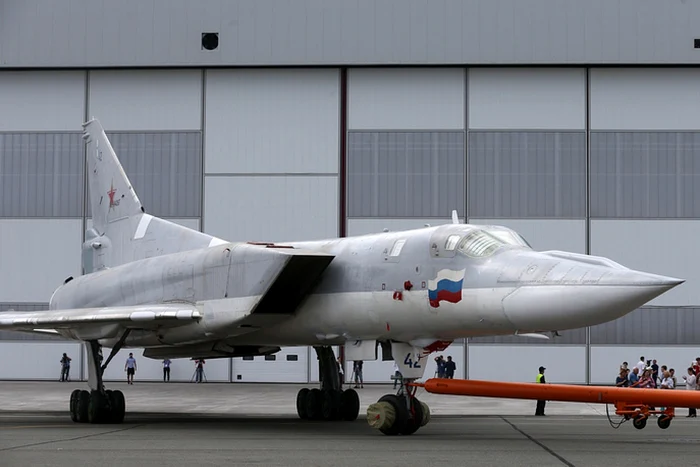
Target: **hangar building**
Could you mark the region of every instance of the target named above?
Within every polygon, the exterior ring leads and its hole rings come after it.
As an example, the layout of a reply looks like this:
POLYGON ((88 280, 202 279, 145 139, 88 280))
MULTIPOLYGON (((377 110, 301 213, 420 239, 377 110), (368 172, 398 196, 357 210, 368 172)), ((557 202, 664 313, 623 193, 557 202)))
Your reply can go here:
MULTIPOLYGON (((459 377, 532 381, 540 364, 546 366, 551 381, 571 383, 611 383, 623 359, 632 364, 642 355, 682 370, 697 356, 700 331, 700 98, 700 3, 679 1, 631 0, 546 1, 488 0, 283 1, 205 0, 199 1, 25 0, 0 3, 0 309, 30 310, 45 307, 56 287, 67 277, 81 274, 81 242, 90 223, 81 123, 94 115, 101 120, 148 212, 232 241, 282 241, 346 236, 448 223, 452 208, 468 223, 497 223, 517 229, 537 250, 556 249, 606 256, 632 268, 683 278, 688 281, 620 320, 595 327, 564 332, 549 341, 512 336, 455 342, 446 352, 457 361, 459 377)), ((40 336, 0 333, 0 379, 58 379, 60 354, 67 352, 74 360, 73 380, 86 375, 80 344, 40 336)), ((318 378, 313 349, 289 348, 274 356, 208 362, 208 381, 314 381, 318 378)), ((389 381, 392 362, 366 362, 366 381, 389 381)), ((139 380, 160 379, 160 362, 140 358, 139 380)), ((190 361, 176 361, 173 379, 189 380, 194 369, 190 361)), ((106 376, 121 379, 120 356, 106 376)))

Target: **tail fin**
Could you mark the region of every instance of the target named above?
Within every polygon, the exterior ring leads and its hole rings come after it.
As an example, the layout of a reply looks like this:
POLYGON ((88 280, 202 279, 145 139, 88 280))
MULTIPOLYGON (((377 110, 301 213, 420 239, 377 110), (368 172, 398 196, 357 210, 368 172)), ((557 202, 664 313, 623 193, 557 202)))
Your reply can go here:
POLYGON ((87 145, 87 163, 93 226, 86 234, 86 241, 83 246, 83 264, 85 273, 150 257, 217 245, 228 242, 159 218, 146 213, 99 121, 95 118, 83 124, 83 136, 87 145))
POLYGON ((91 195, 91 202, 93 227, 101 236, 106 233, 109 223, 122 219, 137 215, 145 211, 111 145, 100 122, 95 118, 83 124, 84 138, 87 144, 87 161, 89 173, 89 184, 91 195))

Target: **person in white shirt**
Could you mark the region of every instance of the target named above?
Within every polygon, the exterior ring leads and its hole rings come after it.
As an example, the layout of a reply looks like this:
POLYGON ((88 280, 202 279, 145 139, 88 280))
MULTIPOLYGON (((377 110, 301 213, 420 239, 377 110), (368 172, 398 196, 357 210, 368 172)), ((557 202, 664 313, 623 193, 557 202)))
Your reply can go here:
POLYGON ((640 360, 635 366, 637 368, 640 375, 643 374, 644 371, 647 365, 646 366, 646 362, 643 355, 642 357, 641 355, 640 360))
MULTIPOLYGON (((687 369, 688 375, 684 375, 681 377, 685 380, 686 390, 697 390, 697 380, 693 370, 692 366, 687 369)), ((696 418, 696 408, 689 408, 689 412, 687 416, 688 417, 696 418)))
POLYGON ((663 374, 663 379, 660 386, 661 389, 674 389, 674 385, 673 380, 671 377, 670 372, 666 371, 663 374))

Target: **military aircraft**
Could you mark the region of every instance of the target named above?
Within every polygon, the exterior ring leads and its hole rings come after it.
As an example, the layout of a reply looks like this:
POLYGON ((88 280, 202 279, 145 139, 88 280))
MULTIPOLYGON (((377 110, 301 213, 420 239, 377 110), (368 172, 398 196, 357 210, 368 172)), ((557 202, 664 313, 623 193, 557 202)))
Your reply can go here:
MULTIPOLYGON (((423 377, 427 356, 459 338, 490 335, 538 335, 603 323, 620 317, 685 281, 628 269, 606 258, 556 251, 536 252, 516 231, 500 226, 460 224, 453 212, 453 224, 327 240, 290 242, 231 242, 148 215, 131 185, 98 119, 83 123, 93 224, 83 245, 84 275, 68 278, 54 291, 47 311, 0 313, 0 329, 28 332, 50 332, 84 343, 88 353, 88 390, 74 390, 69 398, 71 420, 83 423, 121 423, 126 415, 123 392, 106 390, 102 377, 105 368, 121 348, 144 348, 145 358, 223 358, 273 354, 283 346, 314 346, 319 360, 321 387, 299 390, 296 400, 298 414, 302 419, 355 420, 359 413, 359 397, 353 389, 341 390, 333 345, 345 345, 346 360, 377 360, 381 347, 383 360, 395 360, 402 375, 399 391, 380 398, 390 419, 380 430, 387 435, 412 434, 429 421, 429 407, 416 399, 411 383, 423 377), (112 348, 109 357, 103 362, 102 347, 112 348)), ((220 208, 224 213, 228 203, 221 201, 220 208)))

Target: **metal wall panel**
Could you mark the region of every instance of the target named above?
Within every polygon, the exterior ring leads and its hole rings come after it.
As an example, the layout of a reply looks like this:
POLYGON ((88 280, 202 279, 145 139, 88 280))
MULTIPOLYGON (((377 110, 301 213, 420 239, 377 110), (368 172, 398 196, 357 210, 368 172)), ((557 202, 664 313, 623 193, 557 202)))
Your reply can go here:
POLYGON ((468 379, 514 382, 535 382, 539 366, 546 366, 546 379, 548 383, 582 384, 586 383, 586 346, 534 346, 470 344, 468 351, 468 379))
POLYGON ((591 132, 591 217, 598 218, 700 218, 700 132, 591 132))
POLYGON ((262 2, 243 0, 210 0, 205 3, 144 0, 134 3, 117 0, 71 0, 69 9, 63 1, 24 0, 0 3, 0 66, 131 66, 262 65, 413 64, 470 64, 699 63, 700 57, 692 47, 700 17, 696 3, 691 1, 660 2, 656 0, 590 0, 583 2, 491 0, 428 2, 421 0, 388 0, 380 2, 349 2, 342 0, 273 0, 262 2), (203 50, 200 43, 201 32, 219 32, 220 45, 216 51, 203 50))
MULTIPOLYGON (((29 333, 4 331, 0 331, 0 341, 65 341, 67 340, 59 336, 49 334, 29 333)), ((48 303, 39 304, 23 303, 0 303, 0 317, 2 317, 2 312, 4 312, 13 310, 19 312, 48 310, 48 303)))
POLYGON ((296 241, 333 238, 338 236, 339 215, 338 210, 338 197, 339 185, 338 176, 206 176, 205 183, 204 233, 231 241, 296 241))
MULTIPOLYGON (((700 69, 692 68, 626 68, 622 69, 608 68, 597 69, 593 68, 590 76, 591 96, 591 130, 697 130, 700 117, 700 69)), ((687 50, 693 49, 688 38, 687 50)))
MULTIPOLYGON (((51 131, 80 131, 84 118, 85 96, 85 72, 79 71, 4 71, 0 72, 0 130, 6 132, 51 131)), ((0 1, 0 69, 4 66, 2 51, 4 45, 2 3, 0 1)), ((29 28, 34 31, 36 25, 29 28)), ((28 37, 27 33, 22 36, 28 37)), ((43 49, 47 48, 45 43, 43 49)))
POLYGON ((89 116, 98 118, 106 131, 129 131, 133 130, 152 131, 157 130, 172 131, 201 130, 202 116, 201 112, 202 100, 202 72, 198 70, 94 70, 90 72, 89 93, 89 116))
POLYGON ((469 111, 468 123, 470 129, 555 130, 584 130, 586 115, 586 95, 585 68, 531 68, 471 68, 469 72, 469 97, 468 101, 469 111))
MULTIPOLYGON (((202 180, 202 169, 201 132, 117 133, 108 132, 107 135, 128 177, 147 212, 159 217, 199 217, 201 212, 202 180)), ((91 206, 88 201, 87 208, 88 216, 91 216, 91 206)), ((88 200, 91 192, 88 188, 88 200)))
POLYGON ((497 344, 520 345, 562 345, 571 344, 586 345, 586 328, 579 328, 579 329, 559 331, 560 336, 554 337, 550 336, 549 340, 537 338, 511 335, 505 336, 487 336, 483 337, 469 338, 469 344, 497 344))
POLYGON ((348 217, 449 217, 452 209, 457 209, 459 213, 464 213, 465 198, 464 193, 465 173, 464 132, 350 132, 348 136, 348 217))
MULTIPOLYGON (((309 356, 308 347, 284 347, 278 353, 268 356, 255 356, 250 360, 239 358, 232 359, 232 368, 233 382, 281 383, 308 383, 308 374, 309 356)), ((317 361, 315 357, 312 362, 318 367, 317 361)))
MULTIPOLYGON (((347 236, 356 236, 374 233, 381 233, 385 228, 391 231, 399 231, 423 228, 427 224, 431 226, 436 226, 452 223, 451 218, 444 217, 442 218, 427 218, 423 219, 417 218, 351 218, 347 220, 347 236)), ((464 218, 460 218, 460 222, 464 222, 464 218)))
POLYGON ((81 217, 83 210, 84 168, 84 157, 83 144, 80 133, 0 133, 0 217, 81 217))
POLYGON ((685 283, 678 286, 651 301, 648 305, 673 307, 686 306, 695 306, 700 304, 700 271, 697 266, 700 262, 700 250, 696 247, 700 233, 700 220, 592 220, 590 234, 591 254, 607 257, 627 267, 652 273, 685 279, 685 283))
POLYGON ((0 377, 4 380, 40 380, 59 381, 61 374, 60 360, 64 352, 72 359, 69 377, 72 382, 80 381, 80 344, 68 341, 60 342, 0 342, 0 355, 4 356, 0 361, 0 377))
POLYGON ((585 132, 490 132, 469 131, 469 217, 508 218, 580 218, 585 216, 586 165, 585 132))
POLYGON ((616 320, 591 327, 591 344, 627 344, 660 345, 697 345, 697 337, 700 333, 700 307, 678 308, 663 307, 665 308, 644 307, 637 310, 616 320))
POLYGON ((640 357, 644 356, 646 361, 656 359, 659 366, 666 365, 669 369, 674 367, 677 380, 677 385, 685 391, 685 386, 681 376, 687 374, 687 369, 698 355, 697 346, 676 346, 668 347, 645 344, 637 346, 633 345, 602 346, 592 345, 590 349, 591 367, 591 379, 590 384, 596 385, 601 384, 612 385, 619 374, 619 369, 623 361, 627 361, 630 368, 638 362, 640 357))
POLYGON ((501 225, 517 231, 531 246, 535 251, 554 250, 559 250, 585 254, 586 246, 586 225, 585 220, 541 219, 497 219, 469 218, 469 224, 493 225, 501 225))
POLYGON ((206 173, 337 173, 339 160, 339 73, 338 69, 306 70, 207 70, 206 90, 206 173))
POLYGON ((43 303, 48 302, 53 292, 68 276, 79 276, 81 268, 82 219, 53 219, 49 220, 23 219, 0 219, 0 299, 2 303, 43 303))
POLYGON ((449 130, 463 130, 465 111, 465 70, 460 68, 452 69, 436 68, 418 69, 386 68, 374 68, 370 69, 349 69, 348 74, 348 129, 353 130, 449 130))

